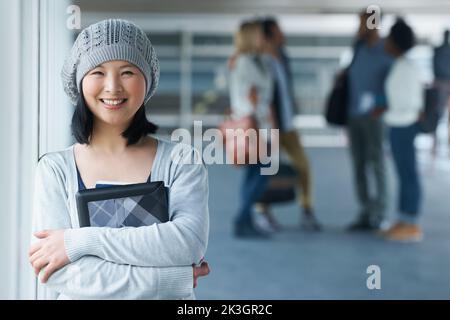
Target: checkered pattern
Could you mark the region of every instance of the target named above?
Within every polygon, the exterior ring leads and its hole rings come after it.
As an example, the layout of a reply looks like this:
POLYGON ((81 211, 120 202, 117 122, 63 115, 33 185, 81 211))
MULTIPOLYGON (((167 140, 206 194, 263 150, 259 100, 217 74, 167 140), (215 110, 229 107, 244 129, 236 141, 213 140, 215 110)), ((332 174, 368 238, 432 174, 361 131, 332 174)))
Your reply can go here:
POLYGON ((160 223, 169 221, 167 202, 161 199, 161 193, 147 195, 106 200, 89 202, 88 205, 91 226, 102 227, 111 227, 115 228, 124 227, 137 227, 150 225, 154 223, 160 223))

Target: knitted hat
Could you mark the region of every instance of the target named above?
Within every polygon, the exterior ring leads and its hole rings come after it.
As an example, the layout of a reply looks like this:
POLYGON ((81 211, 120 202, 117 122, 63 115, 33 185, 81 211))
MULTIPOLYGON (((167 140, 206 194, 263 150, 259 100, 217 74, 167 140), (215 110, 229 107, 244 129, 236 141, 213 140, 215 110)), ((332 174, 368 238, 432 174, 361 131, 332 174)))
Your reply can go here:
POLYGON ((84 29, 78 36, 69 54, 64 63, 61 74, 64 90, 69 97, 72 103, 76 104, 79 98, 81 90, 81 82, 83 78, 88 72, 104 62, 115 60, 123 60, 132 63, 141 70, 146 80, 146 95, 144 101, 145 104, 154 93, 158 84, 159 78, 159 63, 154 49, 150 41, 144 32, 138 27, 129 21, 118 19, 111 19, 98 22, 84 29))

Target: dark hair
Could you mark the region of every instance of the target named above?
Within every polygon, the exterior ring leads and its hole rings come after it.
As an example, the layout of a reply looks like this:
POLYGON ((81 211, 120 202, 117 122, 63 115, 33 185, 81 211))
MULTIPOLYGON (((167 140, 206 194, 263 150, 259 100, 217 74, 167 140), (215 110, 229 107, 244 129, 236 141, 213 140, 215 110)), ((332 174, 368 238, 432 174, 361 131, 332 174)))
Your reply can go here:
MULTIPOLYGON (((72 117, 71 128, 72 134, 78 143, 83 144, 89 144, 93 129, 94 116, 90 109, 87 107, 82 91, 81 94, 72 117)), ((129 126, 122 134, 123 137, 127 139, 127 146, 132 145, 138 142, 143 137, 149 134, 153 134, 157 131, 158 127, 154 124, 148 121, 145 114, 145 107, 143 104, 134 116, 129 126)))
POLYGON ((395 22, 390 31, 389 38, 398 49, 403 53, 407 51, 412 48, 415 44, 415 38, 414 33, 411 27, 401 18, 397 18, 396 22, 395 22))
POLYGON ((261 23, 264 36, 268 39, 271 39, 273 36, 273 27, 278 26, 277 20, 275 18, 271 17, 267 17, 263 19, 262 18, 260 23, 261 23))

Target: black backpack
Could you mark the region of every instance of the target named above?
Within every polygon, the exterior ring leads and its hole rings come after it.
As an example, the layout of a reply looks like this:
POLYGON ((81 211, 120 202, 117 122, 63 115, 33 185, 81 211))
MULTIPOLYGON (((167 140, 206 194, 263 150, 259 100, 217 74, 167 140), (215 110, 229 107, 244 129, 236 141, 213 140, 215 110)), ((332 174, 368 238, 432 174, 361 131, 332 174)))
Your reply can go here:
POLYGON ((348 119, 348 74, 349 70, 346 68, 337 76, 332 90, 327 99, 325 117, 328 124, 340 126, 346 126, 348 119))
POLYGON ((325 118, 328 124, 332 125, 341 126, 346 126, 348 121, 349 80, 349 70, 354 61, 357 54, 363 43, 363 40, 357 40, 354 45, 354 54, 351 62, 349 66, 341 71, 337 76, 334 83, 332 90, 329 95, 326 101, 325 114, 325 118))

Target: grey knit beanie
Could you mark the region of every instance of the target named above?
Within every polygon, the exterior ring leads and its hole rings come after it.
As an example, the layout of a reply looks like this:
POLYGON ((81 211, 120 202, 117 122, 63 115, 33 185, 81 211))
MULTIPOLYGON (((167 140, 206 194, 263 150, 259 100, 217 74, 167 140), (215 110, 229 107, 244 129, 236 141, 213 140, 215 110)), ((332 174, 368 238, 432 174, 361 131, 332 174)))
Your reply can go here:
POLYGON ((130 62, 140 69, 144 75, 146 80, 146 95, 144 101, 145 104, 154 93, 157 87, 159 79, 159 63, 154 49, 150 41, 144 32, 137 26, 129 21, 118 19, 107 19, 89 26, 83 30, 78 36, 69 54, 64 63, 61 74, 64 90, 69 97, 72 103, 76 104, 79 98, 81 90, 81 82, 84 76, 91 70, 97 66, 105 62, 115 60, 122 60, 130 62))

